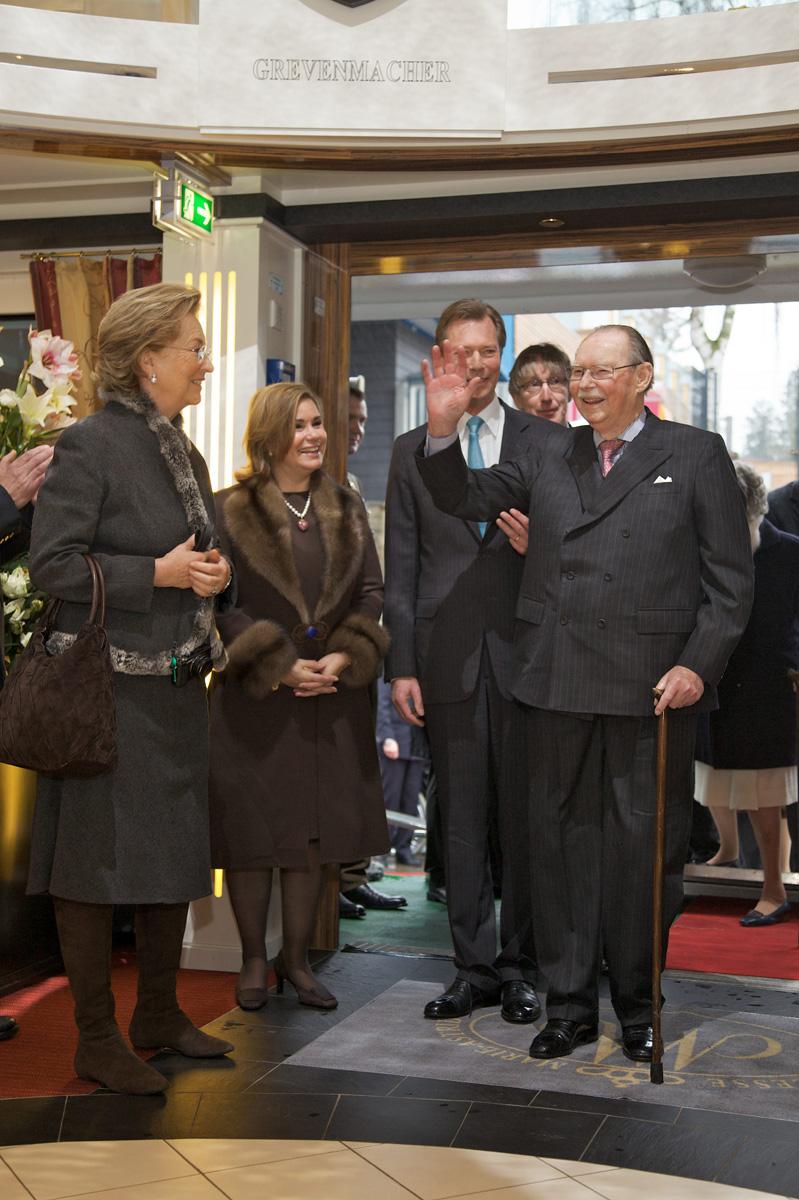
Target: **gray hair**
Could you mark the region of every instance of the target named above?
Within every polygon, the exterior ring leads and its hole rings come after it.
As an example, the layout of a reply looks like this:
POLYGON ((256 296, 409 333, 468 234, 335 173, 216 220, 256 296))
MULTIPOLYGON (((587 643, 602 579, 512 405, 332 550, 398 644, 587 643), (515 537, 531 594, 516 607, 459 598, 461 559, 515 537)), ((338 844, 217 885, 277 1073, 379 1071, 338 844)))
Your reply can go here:
POLYGON ((751 521, 764 515, 768 509, 768 494, 764 480, 752 467, 745 463, 739 461, 735 463, 737 481, 743 495, 745 503, 747 520, 751 521))

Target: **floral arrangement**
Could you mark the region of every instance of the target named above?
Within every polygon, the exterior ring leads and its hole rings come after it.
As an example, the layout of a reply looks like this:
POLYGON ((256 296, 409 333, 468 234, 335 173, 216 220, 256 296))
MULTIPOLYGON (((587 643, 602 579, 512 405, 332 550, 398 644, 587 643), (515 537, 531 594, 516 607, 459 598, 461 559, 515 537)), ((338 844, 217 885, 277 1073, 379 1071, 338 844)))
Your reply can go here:
MULTIPOLYGON (((30 351, 18 377, 16 389, 0 389, 0 458, 15 450, 18 456, 34 446, 53 440, 60 430, 76 421, 70 412, 76 402, 73 383, 81 378, 72 342, 52 335, 51 331, 31 331, 28 336, 30 351)), ((5 623, 5 663, 7 671, 16 657, 27 644, 46 601, 44 594, 33 588, 30 579, 27 553, 22 553, 0 568, 0 585, 5 623)))
POLYGON ((32 447, 50 439, 52 434, 75 422, 70 410, 76 402, 73 392, 73 381, 79 380, 78 359, 71 342, 55 336, 48 330, 41 332, 31 330, 28 336, 30 352, 20 372, 15 390, 0 389, 0 457, 13 450, 20 454, 32 447))

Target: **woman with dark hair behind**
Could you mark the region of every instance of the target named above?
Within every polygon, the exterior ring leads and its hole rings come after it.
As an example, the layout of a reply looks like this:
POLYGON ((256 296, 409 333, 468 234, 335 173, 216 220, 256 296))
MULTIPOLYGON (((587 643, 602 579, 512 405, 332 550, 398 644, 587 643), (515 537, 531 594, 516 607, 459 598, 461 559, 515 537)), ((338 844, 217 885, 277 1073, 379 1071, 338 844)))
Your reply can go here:
POLYGON ((113 303, 99 327, 96 374, 100 410, 62 432, 36 506, 30 549, 30 572, 37 586, 63 602, 47 647, 54 654, 70 645, 87 616, 93 588, 84 555, 91 552, 103 572, 107 594, 107 628, 115 674, 118 764, 109 772, 89 779, 39 778, 28 891, 53 895, 61 950, 74 997, 79 1036, 75 1073, 119 1092, 150 1094, 165 1090, 167 1079, 130 1050, 115 1022, 110 963, 113 905, 135 905, 139 995, 128 1033, 135 1048, 169 1048, 195 1058, 226 1054, 233 1046, 198 1030, 178 1006, 175 987, 189 902, 210 891, 207 798, 207 699, 202 674, 222 651, 214 630, 215 599, 231 583, 231 565, 211 547, 213 500, 205 462, 183 432, 181 410, 201 402, 204 377, 212 368, 197 314, 200 292, 179 285, 161 284, 128 292, 113 303))
POLYGON ((223 868, 242 943, 243 964, 235 997, 242 1008, 257 1009, 267 1003, 265 940, 273 867, 281 869, 283 948, 275 964, 279 991, 288 978, 303 1005, 334 1008, 336 999, 313 977, 307 957, 325 865, 365 858, 389 848, 368 685, 378 676, 388 637, 378 623, 383 599, 382 577, 363 502, 352 489, 339 486, 321 470, 327 441, 319 399, 303 384, 285 383, 262 388, 251 399, 245 439, 249 465, 238 474, 239 484, 217 495, 217 518, 222 548, 235 564, 238 604, 218 620, 229 663, 211 687, 211 819, 213 863, 223 868))
POLYGON ((700 719, 696 768, 696 799, 710 808, 720 836, 720 849, 708 863, 715 866, 738 858, 737 811, 748 812, 760 852, 764 877, 760 900, 740 921, 747 926, 771 925, 784 918, 790 909, 781 875, 781 837, 783 808, 797 802, 797 732, 796 699, 788 673, 799 666, 799 538, 777 530, 764 516, 768 505, 763 479, 745 463, 736 463, 736 472, 746 503, 755 567, 755 598, 749 622, 719 685, 719 709, 700 719))

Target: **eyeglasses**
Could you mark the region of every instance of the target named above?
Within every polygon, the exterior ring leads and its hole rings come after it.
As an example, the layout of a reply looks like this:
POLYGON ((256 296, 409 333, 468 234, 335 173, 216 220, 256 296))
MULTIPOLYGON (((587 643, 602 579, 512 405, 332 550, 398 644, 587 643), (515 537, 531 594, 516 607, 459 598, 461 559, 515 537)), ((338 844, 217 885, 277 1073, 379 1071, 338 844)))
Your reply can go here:
POLYGON ((523 393, 539 394, 546 385, 553 395, 557 395, 566 396, 568 389, 568 383, 561 381, 545 381, 531 380, 519 386, 519 391, 523 393))
POLYGON ((570 380, 573 382, 580 382, 586 374, 590 374, 594 381, 606 381, 614 377, 616 372, 625 369, 641 365, 640 363, 634 363, 611 367, 573 367, 570 372, 570 380))
POLYGON ((180 351, 193 353, 196 357, 199 364, 206 361, 210 363, 212 359, 211 353, 207 346, 200 346, 198 347, 166 347, 166 349, 176 350, 180 351))

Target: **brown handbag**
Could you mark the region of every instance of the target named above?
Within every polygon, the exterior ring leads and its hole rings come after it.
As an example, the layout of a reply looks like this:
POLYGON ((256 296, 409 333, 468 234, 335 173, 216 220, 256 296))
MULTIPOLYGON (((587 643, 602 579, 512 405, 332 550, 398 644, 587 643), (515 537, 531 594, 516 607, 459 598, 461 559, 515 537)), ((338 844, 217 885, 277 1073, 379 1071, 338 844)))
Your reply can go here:
POLYGON ((98 563, 90 554, 84 555, 92 577, 93 592, 90 614, 72 643, 60 654, 48 654, 46 644, 62 601, 50 601, 27 646, 15 662, 0 691, 0 761, 56 777, 91 777, 111 770, 116 764, 116 712, 113 668, 105 623, 106 607, 105 581, 98 563))

